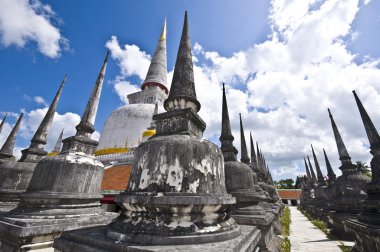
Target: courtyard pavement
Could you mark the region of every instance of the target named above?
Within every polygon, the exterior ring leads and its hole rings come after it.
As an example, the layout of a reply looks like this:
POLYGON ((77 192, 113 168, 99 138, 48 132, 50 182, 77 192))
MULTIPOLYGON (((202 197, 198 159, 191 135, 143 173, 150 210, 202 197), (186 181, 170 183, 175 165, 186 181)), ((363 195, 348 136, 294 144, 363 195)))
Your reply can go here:
POLYGON ((291 251, 294 252, 341 252, 341 249, 337 246, 341 244, 341 243, 337 241, 330 240, 321 230, 316 227, 295 207, 291 205, 290 209, 291 215, 290 235, 289 237, 291 245, 291 251))

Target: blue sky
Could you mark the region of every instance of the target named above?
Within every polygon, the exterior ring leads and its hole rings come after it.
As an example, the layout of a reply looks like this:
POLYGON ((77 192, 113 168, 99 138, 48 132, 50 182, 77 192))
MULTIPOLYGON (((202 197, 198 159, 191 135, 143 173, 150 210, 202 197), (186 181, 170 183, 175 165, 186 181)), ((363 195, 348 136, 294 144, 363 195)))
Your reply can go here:
MULTIPOLYGON (((347 6, 341 6, 341 13, 324 10, 335 0, 293 0, 286 4, 281 0, 265 1, 258 0, 252 1, 199 1, 107 1, 93 0, 90 5, 87 1, 39 1, 15 0, 14 9, 19 4, 40 4, 30 10, 43 15, 50 25, 57 28, 61 37, 58 55, 48 55, 37 47, 38 35, 25 40, 23 46, 4 42, 4 36, 21 26, 0 27, 0 64, 3 70, 0 76, 2 112, 18 112, 23 109, 28 113, 45 107, 42 101, 36 102, 34 97, 41 97, 50 103, 64 74, 68 74, 67 84, 63 91, 57 111, 60 115, 70 112, 81 115, 107 50, 105 44, 115 35, 122 49, 124 44, 137 46, 141 52, 151 55, 155 48, 157 39, 161 31, 163 19, 167 17, 167 32, 168 67, 169 77, 174 65, 185 10, 189 10, 190 33, 193 47, 197 41, 198 49, 194 53, 199 73, 196 77, 198 95, 204 99, 203 106, 209 106, 212 116, 205 119, 209 126, 207 137, 213 140, 218 139, 219 121, 219 98, 209 104, 201 86, 213 82, 216 86, 223 81, 230 83, 229 96, 234 115, 239 108, 247 120, 247 130, 251 130, 263 144, 263 148, 279 177, 293 176, 302 170, 302 155, 310 154, 306 147, 311 143, 319 147, 329 145, 332 155, 336 155, 330 132, 328 117, 324 115, 325 107, 319 111, 304 110, 301 102, 288 96, 289 89, 276 93, 287 83, 298 81, 297 73, 285 67, 296 62, 295 68, 306 68, 304 75, 310 76, 314 83, 332 79, 336 81, 337 75, 326 76, 325 70, 308 67, 316 62, 325 62, 324 59, 305 57, 314 49, 307 48, 307 43, 317 41, 316 48, 330 53, 325 56, 333 59, 330 68, 339 73, 348 65, 358 69, 358 76, 366 76, 364 63, 371 64, 371 77, 356 88, 363 87, 363 95, 371 106, 379 103, 370 101, 378 95, 379 87, 374 80, 378 74, 376 61, 380 56, 380 37, 377 30, 380 22, 380 0, 365 1, 349 0, 347 6), (294 117, 295 123, 313 129, 319 125, 322 131, 315 134, 302 130, 303 138, 292 141, 292 134, 285 137, 278 122, 284 120, 271 113, 262 113, 277 108, 284 115, 290 111, 297 115, 302 114, 304 118, 294 117), (275 54, 287 46, 292 55, 288 62, 272 63, 283 57, 283 53, 275 54), (292 51, 291 42, 297 40, 306 42, 298 44, 297 54, 292 51), (307 25, 311 25, 310 31, 316 30, 313 34, 299 33, 307 25), (288 148, 285 143, 294 144, 294 149, 288 148), (326 27, 321 24, 332 18, 326 27), (45 6, 51 6, 47 12, 45 6), (334 32, 341 29, 345 32, 334 32), (262 73, 255 78, 257 72, 262 73)), ((360 121, 352 126, 339 108, 339 104, 345 107, 345 96, 351 87, 348 83, 347 91, 338 97, 335 92, 327 92, 324 99, 322 90, 313 90, 313 98, 320 101, 326 99, 324 106, 332 106, 341 122, 344 134, 359 146, 352 147, 355 159, 369 160, 360 121)), ((120 76, 122 65, 116 60, 109 61, 95 127, 99 133, 109 113, 125 103, 114 88, 116 76, 120 76)), ((28 143, 34 126, 30 126, 17 140, 17 147, 25 147, 28 143)), ((8 18, 5 10, 9 0, 0 0, 0 20, 8 18)), ((127 75, 124 79, 138 86, 141 81, 137 75, 127 75)), ((299 93, 298 97, 308 96, 308 88, 294 91, 299 93)), ((292 124, 289 128, 289 134, 297 132, 298 126, 292 124)), ((237 138, 237 116, 232 116, 237 138)), ((299 87, 305 87, 309 82, 298 82, 299 87)), ((10 117, 9 122, 14 124, 16 117, 10 117)), ((50 138, 58 136, 57 130, 50 138)), ((326 85, 325 91, 332 85, 326 85)))
MULTIPOLYGON (((106 51, 105 43, 113 35, 117 35, 120 41, 130 44, 135 44, 150 55, 154 51, 157 39, 161 30, 164 17, 167 18, 168 33, 167 37, 168 59, 168 69, 173 68, 185 9, 189 10, 192 42, 199 41, 206 48, 217 50, 225 55, 229 55, 238 50, 247 48, 252 44, 264 40, 268 32, 268 24, 266 20, 268 13, 269 4, 263 4, 264 1, 238 1, 233 3, 229 1, 198 1, 173 3, 173 1, 115 1, 111 4, 105 1, 91 1, 91 5, 84 1, 43 1, 44 5, 48 3, 57 14, 57 19, 53 21, 61 31, 62 35, 69 40, 68 47, 59 58, 55 59, 48 58, 37 50, 35 42, 29 41, 23 49, 16 46, 1 47, 0 63, 3 67, 3 72, 0 78, 0 82, 6 91, 0 94, 3 104, 1 111, 17 111, 24 108, 28 111, 42 106, 26 99, 24 95, 31 97, 41 96, 49 102, 52 98, 64 74, 68 73, 68 80, 57 111, 62 112, 70 111, 81 114, 87 101, 87 97, 96 78, 106 51), (250 32, 245 35, 239 33, 239 29, 250 32)), ((122 104, 110 85, 105 85, 96 122, 96 128, 100 130, 108 114, 122 104)), ((110 61, 106 76, 106 82, 110 80, 118 73, 118 69, 114 62, 110 61)))

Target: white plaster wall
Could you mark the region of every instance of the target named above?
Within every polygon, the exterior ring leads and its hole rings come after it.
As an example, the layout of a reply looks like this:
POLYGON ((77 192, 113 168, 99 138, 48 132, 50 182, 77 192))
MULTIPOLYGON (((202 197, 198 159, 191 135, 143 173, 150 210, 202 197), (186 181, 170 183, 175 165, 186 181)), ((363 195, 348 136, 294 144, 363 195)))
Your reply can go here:
MULTIPOLYGON (((147 128, 150 125, 154 111, 154 104, 130 104, 121 107, 111 113, 104 124, 97 149, 99 150, 101 149, 119 147, 124 148, 127 141, 128 148, 136 147, 142 138, 142 134, 147 128)), ((165 112, 164 108, 160 104, 158 109, 159 113, 165 112)))

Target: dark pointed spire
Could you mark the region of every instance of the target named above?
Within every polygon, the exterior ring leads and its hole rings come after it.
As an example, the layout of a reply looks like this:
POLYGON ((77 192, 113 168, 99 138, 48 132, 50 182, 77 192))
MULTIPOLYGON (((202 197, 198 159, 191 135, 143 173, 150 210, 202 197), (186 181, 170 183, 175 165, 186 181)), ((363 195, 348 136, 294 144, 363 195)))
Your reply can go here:
POLYGON ((44 156, 48 154, 44 149, 44 147, 47 142, 47 135, 53 120, 57 105, 65 83, 68 75, 65 75, 53 100, 45 115, 31 141, 30 146, 26 149, 22 150, 22 156, 19 162, 37 162, 44 156))
POLYGON ((318 182, 322 183, 323 181, 324 183, 324 178, 320 168, 318 160, 315 153, 312 144, 311 146, 312 152, 315 165, 316 169, 318 182))
POLYGON ((251 150, 250 148, 251 154, 251 163, 257 164, 257 160, 255 151, 252 135, 250 131, 250 146, 251 150))
POLYGON ((380 137, 378 132, 360 100, 355 91, 352 91, 354 95, 360 114, 363 122, 370 145, 371 150, 378 149, 380 148, 380 137))
POLYGON ((201 106, 198 100, 197 100, 194 82, 194 78, 192 58, 190 40, 189 34, 188 23, 187 10, 185 14, 184 22, 181 39, 178 51, 172 82, 168 98, 164 101, 164 108, 168 111, 179 109, 187 108, 191 108, 194 112, 198 112, 200 110, 201 106))
POLYGON ((329 160, 326 153, 324 149, 323 149, 326 165, 328 176, 329 180, 333 182, 336 180, 336 176, 333 170, 329 160))
POLYGON ((167 63, 166 40, 166 17, 165 19, 162 32, 160 37, 157 43, 156 49, 151 61, 146 77, 141 87, 142 91, 148 86, 157 86, 164 90, 166 94, 168 94, 167 81, 167 63))
POLYGON ((239 113, 240 121, 240 127, 241 145, 241 162, 248 164, 249 164, 250 160, 248 154, 248 152, 245 138, 244 133, 243 125, 241 115, 241 113, 239 113))
MULTIPOLYGON (((333 131, 335 138, 336 143, 339 155, 339 159, 341 160, 343 166, 343 164, 346 164, 350 165, 352 164, 351 159, 348 153, 344 143, 342 139, 338 129, 332 115, 330 111, 330 109, 328 109, 329 116, 330 118, 333 131)), ((340 169, 346 169, 346 167, 341 166, 340 169)))
POLYGON ((13 155, 13 151, 15 144, 17 134, 20 127, 20 125, 24 115, 22 112, 5 142, 0 150, 0 159, 13 159, 15 158, 13 155))
POLYGON ((0 134, 1 132, 6 119, 7 115, 6 113, 4 117, 3 118, 3 119, 0 124, 0 134))
POLYGON ((309 157, 310 156, 307 156, 309 167, 311 173, 312 179, 313 181, 317 181, 317 179, 311 163, 309 157))
POLYGON ((308 182, 311 182, 312 180, 312 179, 308 166, 305 158, 304 157, 305 168, 308 182))
POLYGON ((231 132, 230 120, 229 117, 228 108, 225 90, 225 86, 223 82, 223 89, 222 110, 222 119, 221 134, 219 139, 221 142, 221 149, 223 153, 224 159, 225 162, 230 161, 235 161, 237 160, 236 156, 238 152, 236 148, 233 146, 233 142, 234 138, 231 132))
POLYGON ((102 89, 105 73, 108 60, 109 52, 110 51, 108 51, 105 58, 100 72, 97 79, 89 100, 86 107, 81 119, 80 123, 76 126, 77 131, 76 135, 79 136, 86 136, 90 138, 92 133, 95 131, 94 126, 94 124, 96 116, 99 103, 100 96, 102 89))
POLYGON ((64 129, 62 129, 62 130, 56 143, 56 144, 53 149, 52 152, 59 153, 60 153, 62 146, 62 142, 64 129))

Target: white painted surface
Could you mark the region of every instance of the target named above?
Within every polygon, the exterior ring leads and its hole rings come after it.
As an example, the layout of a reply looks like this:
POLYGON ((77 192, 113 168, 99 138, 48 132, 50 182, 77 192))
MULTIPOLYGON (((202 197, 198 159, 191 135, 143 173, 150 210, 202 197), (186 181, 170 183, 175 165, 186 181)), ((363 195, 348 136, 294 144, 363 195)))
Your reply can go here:
MULTIPOLYGON (((147 128, 150 125, 154 111, 154 104, 130 104, 121 107, 111 113, 104 124, 97 149, 98 150, 108 148, 124 148, 126 147, 131 148, 136 147, 142 139, 142 134, 147 128)), ((158 110, 160 114, 165 111, 162 106, 159 106, 158 110)))

